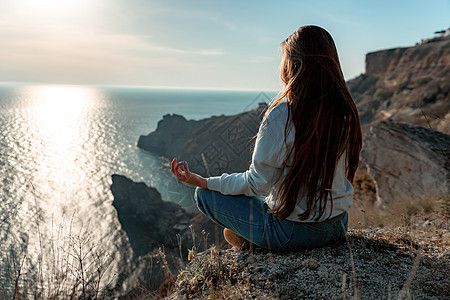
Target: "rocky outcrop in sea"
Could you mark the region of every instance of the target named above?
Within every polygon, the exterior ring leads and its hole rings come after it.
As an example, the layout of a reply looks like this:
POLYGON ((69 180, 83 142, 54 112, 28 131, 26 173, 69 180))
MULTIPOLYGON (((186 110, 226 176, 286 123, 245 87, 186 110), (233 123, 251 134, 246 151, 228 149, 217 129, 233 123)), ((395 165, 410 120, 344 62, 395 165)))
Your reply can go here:
POLYGON ((137 146, 143 149, 160 155, 169 158, 177 157, 179 161, 184 160, 188 161, 191 170, 204 176, 216 176, 226 172, 230 173, 246 171, 250 163, 254 141, 266 104, 262 103, 257 109, 231 116, 214 116, 199 121, 187 120, 181 115, 166 115, 158 123, 157 129, 146 136, 140 136, 137 146))
POLYGON ((120 274, 124 279, 122 288, 130 295, 139 292, 139 288, 145 288, 151 291, 157 290, 166 279, 168 273, 175 273, 186 263, 188 249, 204 250, 211 243, 221 246, 225 244, 222 234, 222 228, 214 223, 197 211, 193 212, 188 212, 179 205, 172 202, 162 200, 160 193, 154 188, 150 187, 143 183, 136 183, 124 176, 113 174, 111 189, 114 198, 113 205, 116 209, 121 226, 127 236, 134 255, 128 269, 127 274, 120 274))

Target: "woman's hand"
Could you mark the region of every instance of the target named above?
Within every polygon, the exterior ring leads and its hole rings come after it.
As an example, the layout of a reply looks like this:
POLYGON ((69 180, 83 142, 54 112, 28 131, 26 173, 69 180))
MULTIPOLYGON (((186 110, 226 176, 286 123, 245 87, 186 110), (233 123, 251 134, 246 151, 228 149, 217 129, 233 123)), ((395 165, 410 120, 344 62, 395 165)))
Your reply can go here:
POLYGON ((185 182, 199 187, 206 188, 207 188, 207 179, 206 179, 201 176, 197 174, 189 172, 189 168, 187 162, 183 161, 178 163, 176 158, 174 158, 171 164, 171 171, 176 177, 179 181, 185 182), (180 168, 183 167, 183 169, 180 168))

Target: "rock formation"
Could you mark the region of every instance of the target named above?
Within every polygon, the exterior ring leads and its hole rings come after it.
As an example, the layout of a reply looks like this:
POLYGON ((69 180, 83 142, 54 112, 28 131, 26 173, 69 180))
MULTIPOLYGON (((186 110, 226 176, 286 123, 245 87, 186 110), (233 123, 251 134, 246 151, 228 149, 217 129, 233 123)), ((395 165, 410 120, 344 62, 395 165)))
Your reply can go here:
POLYGON ((113 205, 116 209, 120 223, 127 236, 135 255, 132 263, 135 267, 129 267, 129 274, 125 274, 128 286, 142 285, 151 290, 157 289, 166 278, 167 270, 163 270, 158 263, 161 259, 160 247, 171 272, 177 272, 187 258, 187 250, 194 248, 198 250, 205 249, 207 243, 214 243, 220 246, 225 244, 222 234, 223 229, 198 212, 187 212, 182 207, 175 203, 162 200, 160 194, 157 190, 142 183, 136 183, 126 177, 114 174, 112 178, 111 190, 114 197, 113 205))
POLYGON ((123 229, 127 234, 133 251, 139 256, 150 252, 154 249, 163 244, 174 249, 178 247, 176 237, 177 234, 182 234, 189 229, 189 222, 193 215, 186 212, 182 207, 175 203, 171 202, 163 201, 160 194, 157 190, 142 183, 136 183, 126 177, 114 174, 112 178, 111 190, 114 197, 113 205, 116 209, 118 213, 118 217, 123 229))
POLYGON ((168 158, 177 157, 179 161, 184 160, 188 161, 191 170, 204 176, 220 175, 224 172, 232 173, 245 171, 250 164, 254 138, 257 132, 265 106, 261 105, 259 109, 231 116, 216 116, 198 121, 188 120, 178 115, 165 115, 158 125, 155 131, 146 136, 141 136, 138 141, 138 147, 158 154, 168 158))
POLYGON ((450 85, 449 81, 450 75, 450 36, 412 47, 398 48, 368 53, 366 57, 366 73, 348 81, 350 91, 357 104, 363 124, 379 121, 388 120, 411 123, 423 126, 427 126, 429 122, 433 128, 450 134, 450 102, 449 95, 450 85))
MULTIPOLYGON (((444 133, 424 127, 387 121, 368 125, 364 129, 364 141, 358 175, 367 174, 374 183, 375 187, 376 200, 378 207, 384 207, 388 204, 398 202, 402 200, 419 200, 425 197, 433 197, 449 194, 450 150, 450 137, 444 133)), ((201 165, 199 154, 207 138, 211 138, 209 147, 221 152, 225 158, 236 154, 224 145, 224 141, 217 138, 216 132, 223 130, 221 126, 225 123, 232 124, 233 119, 242 116, 238 116, 220 117, 220 122, 215 124, 216 118, 199 121, 197 131, 183 137, 184 141, 183 146, 176 149, 180 152, 176 155, 167 151, 158 152, 159 154, 170 157, 178 155, 180 158, 195 162, 192 168, 197 164, 201 165), (196 137, 198 131, 206 132, 202 138, 196 137)), ((221 163, 225 162, 217 157, 215 161, 213 156, 206 152, 205 158, 212 162, 208 165, 215 167, 211 175, 218 175, 222 172, 236 172, 246 170, 249 165, 251 147, 241 143, 246 159, 234 160, 221 170, 221 163)), ((171 137, 164 135, 158 130, 148 136, 147 142, 157 135, 166 137, 155 145, 170 144, 171 137)), ((204 176, 208 175, 206 168, 196 168, 198 172, 204 176)), ((356 195, 364 201, 366 197, 358 189, 356 195)), ((171 117, 166 117, 160 124, 170 121, 171 117)), ((257 130, 258 125, 254 124, 253 133, 257 130)), ((245 137, 249 138, 250 134, 250 129, 245 137)))
POLYGON ((367 174, 372 177, 376 185, 377 204, 383 206, 393 201, 408 200, 419 200, 425 197, 432 198, 450 193, 450 136, 428 128, 406 124, 386 122, 372 124, 364 135, 364 145, 361 155, 361 161, 362 167, 366 167, 367 174))

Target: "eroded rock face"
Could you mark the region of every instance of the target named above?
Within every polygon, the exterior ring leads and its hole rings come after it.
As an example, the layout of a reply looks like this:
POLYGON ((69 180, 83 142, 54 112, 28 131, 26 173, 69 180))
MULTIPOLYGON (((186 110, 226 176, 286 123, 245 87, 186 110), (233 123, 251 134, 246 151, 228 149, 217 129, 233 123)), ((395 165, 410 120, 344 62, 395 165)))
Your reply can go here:
POLYGON ((357 104, 361 119, 363 124, 386 120, 392 120, 398 122, 405 122, 423 126, 430 122, 432 127, 450 135, 450 100, 449 95, 450 85, 449 81, 450 75, 450 38, 442 39, 412 47, 391 49, 369 53, 366 57, 366 73, 348 81, 350 91, 357 104))
POLYGON ((364 145, 361 154, 361 164, 366 167, 368 175, 372 177, 376 184, 377 204, 383 206, 401 199, 414 200, 426 197, 434 197, 449 193, 450 159, 450 136, 427 128, 413 125, 389 122, 373 123, 364 136, 364 145))

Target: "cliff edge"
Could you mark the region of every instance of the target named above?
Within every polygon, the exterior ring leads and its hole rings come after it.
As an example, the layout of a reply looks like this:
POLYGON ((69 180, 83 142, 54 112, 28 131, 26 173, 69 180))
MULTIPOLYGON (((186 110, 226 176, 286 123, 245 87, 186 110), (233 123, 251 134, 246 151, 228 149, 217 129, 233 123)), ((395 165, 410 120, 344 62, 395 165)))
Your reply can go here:
POLYGON ((428 127, 428 123, 434 128, 450 135, 450 100, 449 95, 450 85, 449 81, 450 75, 450 36, 440 39, 433 39, 429 42, 410 47, 389 49, 366 54, 366 73, 347 82, 351 93, 358 107, 362 123, 367 124, 387 120, 410 123, 428 127))
MULTIPOLYGON (((417 236, 408 228, 385 230, 379 229, 349 230, 348 241, 307 251, 300 251, 293 253, 272 253, 262 249, 255 249, 251 251, 241 251, 234 248, 220 251, 213 248, 197 255, 191 263, 180 272, 173 287, 172 294, 164 299, 215 299, 219 298, 252 299, 448 299, 450 295, 450 278, 446 275, 450 267, 449 244, 449 231, 438 227, 430 231, 425 224, 422 230, 427 230, 428 235, 417 236)), ((443 227, 448 226, 448 221, 443 227)))
POLYGON ((213 222, 199 212, 188 212, 176 203, 165 201, 161 198, 161 194, 154 188, 150 187, 143 183, 135 182, 124 176, 115 174, 112 177, 112 184, 110 188, 114 197, 113 205, 116 209, 119 221, 123 230, 126 234, 133 252, 133 256, 125 272, 118 276, 125 279, 120 280, 116 290, 125 293, 133 299, 145 289, 152 291, 157 290, 171 272, 177 272, 187 260, 186 252, 190 249, 205 250, 208 243, 213 243, 219 246, 226 245, 223 236, 216 233, 222 233, 223 228, 213 222))

